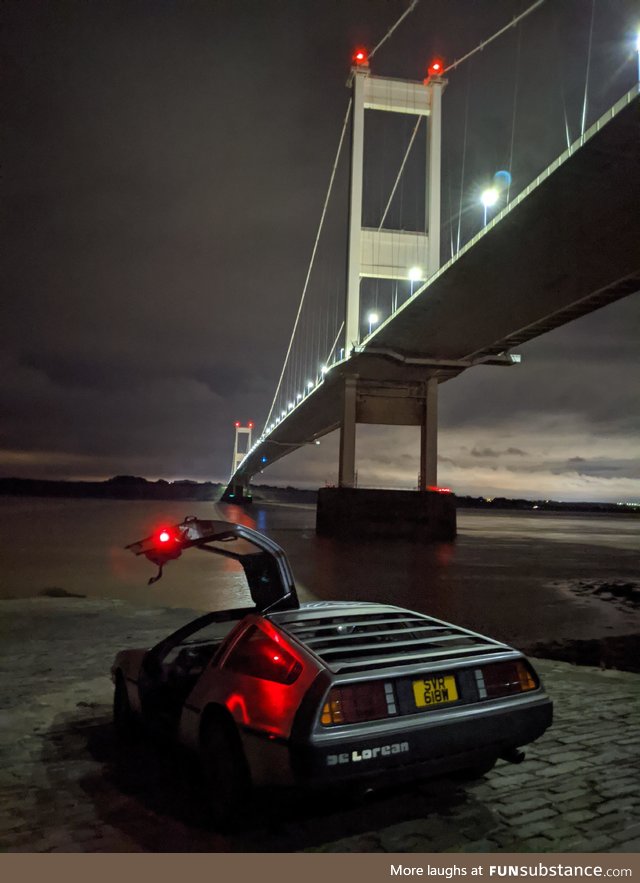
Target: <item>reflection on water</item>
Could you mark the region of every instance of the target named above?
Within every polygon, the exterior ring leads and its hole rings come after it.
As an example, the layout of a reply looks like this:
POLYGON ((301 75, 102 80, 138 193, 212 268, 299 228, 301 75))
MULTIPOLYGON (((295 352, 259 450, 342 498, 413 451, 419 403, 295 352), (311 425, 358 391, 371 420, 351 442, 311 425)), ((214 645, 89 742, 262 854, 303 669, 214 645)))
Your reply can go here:
POLYGON ((54 587, 77 594, 200 609, 212 609, 251 603, 239 563, 193 550, 168 565, 161 581, 149 588, 146 580, 156 572, 153 564, 124 551, 124 546, 144 536, 163 523, 181 521, 186 515, 235 521, 266 532, 285 549, 290 559, 302 600, 323 599, 376 600, 404 605, 511 639, 525 621, 538 623, 543 638, 564 618, 569 617, 574 634, 595 615, 618 629, 615 606, 572 599, 554 586, 565 579, 640 580, 637 565, 640 537, 637 518, 519 512, 497 514, 466 510, 459 511, 457 542, 428 544, 384 540, 347 542, 315 536, 315 507, 307 505, 255 505, 249 508, 207 503, 33 499, 0 497, 0 597, 29 597, 54 587))

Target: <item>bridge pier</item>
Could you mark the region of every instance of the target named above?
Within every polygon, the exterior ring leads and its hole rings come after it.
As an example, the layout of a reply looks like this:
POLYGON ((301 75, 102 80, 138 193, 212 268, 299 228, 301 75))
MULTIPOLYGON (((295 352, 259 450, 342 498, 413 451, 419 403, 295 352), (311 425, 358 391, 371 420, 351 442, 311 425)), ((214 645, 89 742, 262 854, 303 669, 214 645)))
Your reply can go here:
POLYGON ((356 448, 357 400, 357 376, 347 376, 344 381, 343 390, 342 419, 340 427, 339 458, 339 487, 355 488, 355 452, 356 448))
POLYGON ((425 395, 422 401, 422 420, 420 426, 420 467, 418 483, 418 490, 423 491, 429 487, 435 487, 437 483, 437 441, 438 413, 437 409, 438 401, 438 381, 436 377, 431 377, 426 383, 425 395))
POLYGON ((356 375, 347 375, 342 381, 342 406, 340 432, 339 487, 319 489, 316 526, 317 533, 326 536, 394 537, 420 540, 452 540, 456 534, 456 513, 453 495, 436 489, 437 481, 437 412, 438 378, 435 374, 425 377, 423 373, 422 379, 402 382, 386 382, 367 380, 356 375), (389 490, 356 488, 356 429, 358 423, 420 426, 420 467, 417 490, 389 490))

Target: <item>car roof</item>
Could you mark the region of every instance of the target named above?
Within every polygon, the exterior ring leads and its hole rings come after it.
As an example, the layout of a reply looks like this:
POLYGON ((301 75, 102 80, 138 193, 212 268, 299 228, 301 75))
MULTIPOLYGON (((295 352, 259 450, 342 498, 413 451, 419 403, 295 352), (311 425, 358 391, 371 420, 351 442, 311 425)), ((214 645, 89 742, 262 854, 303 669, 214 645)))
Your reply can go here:
POLYGON ((268 618, 301 643, 334 672, 355 672, 376 668, 456 661, 507 652, 512 654, 517 652, 507 645, 469 630, 421 613, 392 605, 364 602, 338 602, 305 603, 299 609, 270 614, 268 618))

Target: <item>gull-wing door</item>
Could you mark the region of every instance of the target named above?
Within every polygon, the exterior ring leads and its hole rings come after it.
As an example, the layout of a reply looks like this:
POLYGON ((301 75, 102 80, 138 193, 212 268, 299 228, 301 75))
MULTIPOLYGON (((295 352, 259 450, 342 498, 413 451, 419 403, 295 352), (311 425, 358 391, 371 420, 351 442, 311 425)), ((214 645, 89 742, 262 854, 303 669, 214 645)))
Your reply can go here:
POLYGON ((195 517, 187 517, 179 524, 161 527, 154 534, 125 547, 136 555, 143 555, 159 566, 158 574, 149 580, 149 585, 160 579, 164 565, 169 561, 178 558, 186 549, 195 548, 237 560, 243 566, 252 599, 258 610, 263 613, 287 609, 298 609, 299 603, 292 572, 286 555, 280 546, 264 535, 243 525, 223 521, 199 519, 195 517))

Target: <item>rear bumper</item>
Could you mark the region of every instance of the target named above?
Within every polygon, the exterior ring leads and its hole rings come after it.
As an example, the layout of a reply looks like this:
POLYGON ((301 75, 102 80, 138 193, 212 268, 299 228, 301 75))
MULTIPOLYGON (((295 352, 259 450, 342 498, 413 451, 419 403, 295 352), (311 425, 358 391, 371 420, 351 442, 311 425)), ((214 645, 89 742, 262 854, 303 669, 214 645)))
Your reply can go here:
POLYGON ((530 743, 541 736, 552 723, 553 709, 551 700, 543 695, 535 701, 517 708, 503 708, 437 722, 425 721, 425 726, 400 729, 396 727, 374 737, 344 735, 344 738, 334 738, 313 744, 290 744, 290 761, 295 781, 301 784, 324 785, 352 780, 365 781, 397 781, 403 778, 425 778, 478 765, 507 751, 530 743))

